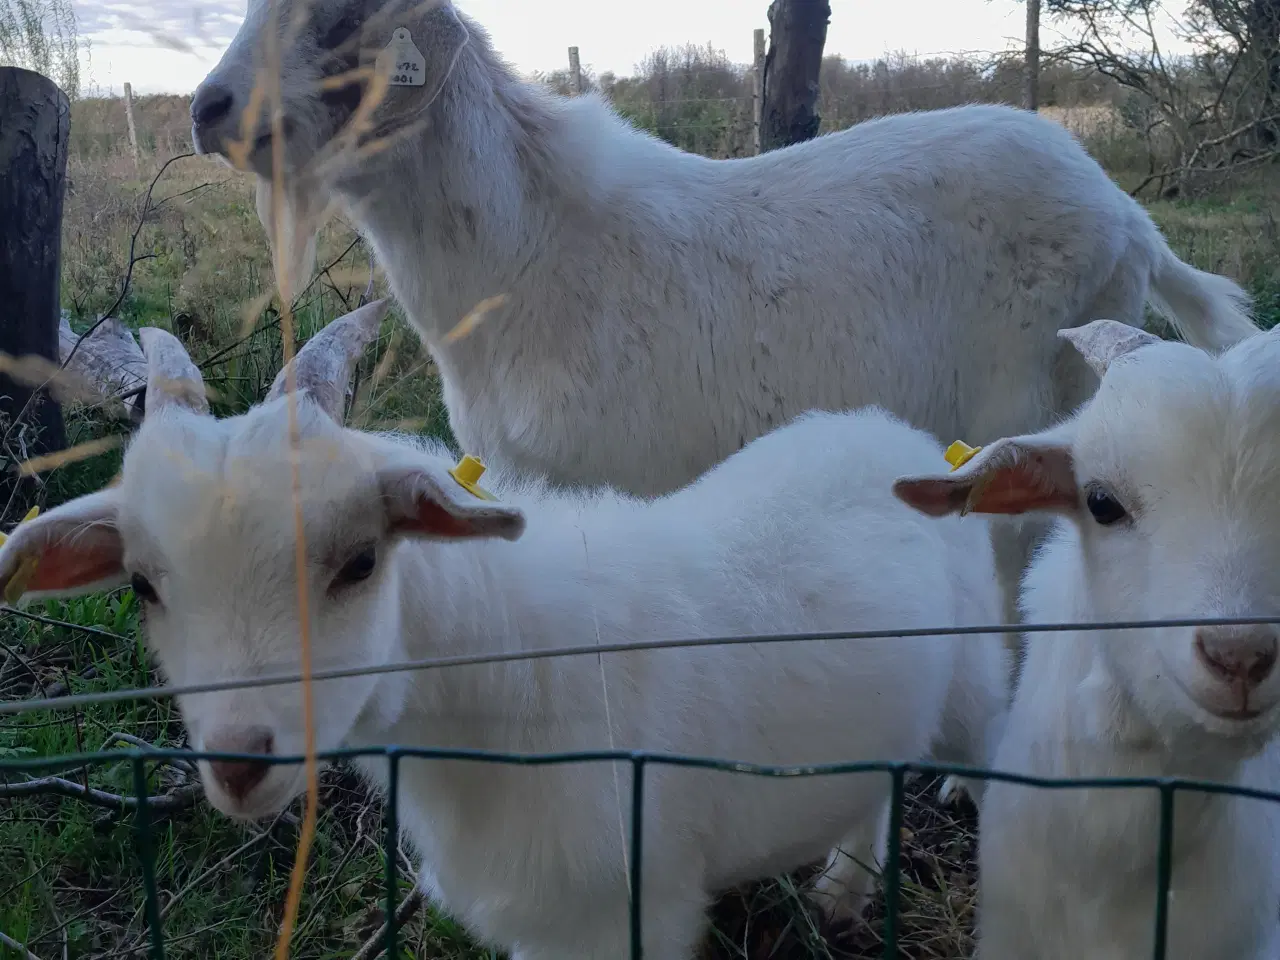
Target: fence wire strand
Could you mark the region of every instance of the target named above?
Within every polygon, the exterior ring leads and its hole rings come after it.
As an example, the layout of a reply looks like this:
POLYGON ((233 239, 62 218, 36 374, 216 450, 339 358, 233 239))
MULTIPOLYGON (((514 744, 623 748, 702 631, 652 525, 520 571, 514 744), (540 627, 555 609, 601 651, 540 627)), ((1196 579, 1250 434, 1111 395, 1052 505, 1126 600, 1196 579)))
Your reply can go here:
MULTIPOLYGON (((862 641, 891 638, 1083 632, 1109 632, 1133 630, 1250 625, 1280 625, 1280 616, 1263 617, 1182 618, 1019 624, 999 624, 773 634, 722 635, 713 637, 569 645, 543 649, 507 651, 418 659, 382 664, 312 670, 310 676, 313 682, 403 672, 526 661, 575 656, 764 643, 789 643, 811 641, 862 641)), ((144 687, 36 698, 0 703, 0 716, 22 714, 38 710, 79 708, 88 705, 304 683, 304 674, 295 672, 192 684, 144 687)))

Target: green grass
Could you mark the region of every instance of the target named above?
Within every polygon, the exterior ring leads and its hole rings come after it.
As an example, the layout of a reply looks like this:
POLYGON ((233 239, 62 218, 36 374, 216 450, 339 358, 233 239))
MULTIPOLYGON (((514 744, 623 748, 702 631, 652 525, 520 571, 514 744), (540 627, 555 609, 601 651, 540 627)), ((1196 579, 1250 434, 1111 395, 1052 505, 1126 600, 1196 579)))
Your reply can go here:
MULTIPOLYGON (((247 178, 205 158, 174 162, 156 188, 157 207, 139 232, 132 286, 117 315, 133 326, 158 325, 179 333, 196 361, 218 358, 204 370, 221 415, 240 412, 262 397, 282 362, 278 305, 262 299, 272 286, 269 256, 247 178)), ((0 931, 41 958, 141 956, 147 944, 132 817, 68 798, 42 795, 0 802, 0 931)), ((238 825, 217 814, 199 796, 193 771, 170 765, 151 774, 152 792, 191 794, 191 805, 155 820, 154 839, 168 957, 262 958, 274 945, 296 846, 300 803, 272 824, 238 825)), ((0 615, 0 700, 31 698, 55 683, 76 692, 143 686, 157 682, 139 640, 132 594, 125 590, 70 603, 48 603, 34 610, 68 627, 0 615), (76 625, 106 630, 118 640, 76 631, 76 625)), ((77 105, 70 172, 76 188, 67 201, 63 246, 63 301, 81 330, 118 296, 143 193, 160 162, 147 157, 138 173, 113 134, 93 128, 94 115, 77 105)), ((381 806, 348 771, 336 769, 323 776, 322 812, 293 953, 306 958, 349 958, 382 922, 381 806)), ((974 861, 973 811, 941 811, 932 800, 937 781, 913 785, 903 841, 903 941, 907 957, 966 956, 971 925, 974 861)), ((1271 213, 1280 197, 1280 178, 1258 174, 1219 197, 1151 203, 1151 211, 1179 254, 1198 266, 1237 277, 1256 295, 1264 324, 1280 319, 1280 232, 1271 213)), ((717 958, 879 957, 881 913, 854 931, 823 930, 803 904, 795 877, 730 892, 718 904, 705 956, 717 958)), ((352 420, 360 426, 399 426, 448 437, 447 419, 432 363, 395 309, 362 366, 352 420), (375 384, 371 373, 381 363, 386 374, 375 384)), ((164 699, 0 718, 0 757, 54 756, 99 748, 118 732, 159 747, 181 747, 185 736, 174 706, 164 699)), ((354 304, 368 281, 368 253, 354 239, 350 226, 338 221, 322 232, 318 259, 334 267, 302 296, 296 316, 300 341, 354 304)), ((410 920, 401 939, 402 955, 461 960, 487 958, 448 917, 423 909, 410 920)), ((51 472, 39 498, 47 506, 104 485, 119 469, 119 449, 51 472)), ((121 796, 131 792, 131 767, 126 762, 60 771, 68 780, 121 796)), ((71 442, 127 431, 127 425, 81 407, 66 411, 71 442)), ((20 957, 0 945, 0 960, 20 957)), ((386 292, 379 274, 374 295, 386 292)))

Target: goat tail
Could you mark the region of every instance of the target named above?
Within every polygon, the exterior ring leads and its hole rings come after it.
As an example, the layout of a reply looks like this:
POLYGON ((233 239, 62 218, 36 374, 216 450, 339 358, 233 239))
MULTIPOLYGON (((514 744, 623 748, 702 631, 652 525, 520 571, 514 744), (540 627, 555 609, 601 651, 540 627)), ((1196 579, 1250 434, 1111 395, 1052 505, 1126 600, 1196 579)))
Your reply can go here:
POLYGON ((1182 338, 1195 347, 1214 353, 1223 351, 1261 330, 1251 317, 1252 299, 1239 284, 1227 277, 1199 270, 1183 261, 1162 241, 1162 248, 1152 278, 1150 296, 1151 303, 1174 327, 1182 338))

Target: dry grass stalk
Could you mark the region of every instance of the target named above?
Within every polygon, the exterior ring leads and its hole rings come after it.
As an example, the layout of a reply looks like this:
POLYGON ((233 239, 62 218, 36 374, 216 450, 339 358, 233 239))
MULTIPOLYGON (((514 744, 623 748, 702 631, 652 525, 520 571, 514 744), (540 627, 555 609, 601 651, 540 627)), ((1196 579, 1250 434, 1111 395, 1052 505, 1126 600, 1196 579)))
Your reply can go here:
POLYGON ((489 313, 506 302, 507 294, 500 294, 485 299, 478 304, 444 336, 443 342, 447 344, 455 342, 470 334, 489 313))
POLYGON ((71 463, 84 461, 121 445, 122 439, 118 434, 84 442, 64 450, 27 459, 16 466, 20 476, 29 477, 61 467, 71 463))

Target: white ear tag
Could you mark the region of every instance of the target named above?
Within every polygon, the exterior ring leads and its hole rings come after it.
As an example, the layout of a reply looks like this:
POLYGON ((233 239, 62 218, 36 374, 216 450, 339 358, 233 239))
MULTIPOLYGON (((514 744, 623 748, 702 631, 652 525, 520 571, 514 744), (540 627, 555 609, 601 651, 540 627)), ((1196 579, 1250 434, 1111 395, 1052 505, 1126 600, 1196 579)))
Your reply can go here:
POLYGON ((395 86, 422 86, 426 83, 425 68, 425 58, 414 43, 408 28, 401 27, 393 30, 392 39, 385 50, 392 56, 389 84, 395 86))

